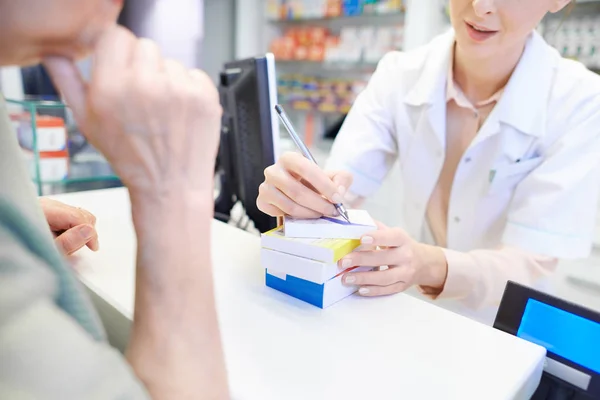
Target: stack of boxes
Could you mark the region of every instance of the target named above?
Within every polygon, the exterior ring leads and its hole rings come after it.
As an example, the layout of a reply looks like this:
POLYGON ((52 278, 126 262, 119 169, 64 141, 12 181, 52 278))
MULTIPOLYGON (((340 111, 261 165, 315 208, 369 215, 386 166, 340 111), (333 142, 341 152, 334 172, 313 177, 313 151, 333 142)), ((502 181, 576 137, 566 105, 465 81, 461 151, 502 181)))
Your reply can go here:
POLYGON ((365 267, 354 267, 344 270, 338 267, 338 261, 355 250, 361 245, 360 236, 377 228, 367 212, 351 210, 350 215, 351 224, 346 224, 339 218, 325 218, 309 221, 286 218, 284 225, 262 235, 261 244, 261 262, 266 271, 266 285, 272 288, 320 308, 326 308, 358 291, 357 287, 344 285, 341 278, 349 271, 366 271, 370 269, 365 267))

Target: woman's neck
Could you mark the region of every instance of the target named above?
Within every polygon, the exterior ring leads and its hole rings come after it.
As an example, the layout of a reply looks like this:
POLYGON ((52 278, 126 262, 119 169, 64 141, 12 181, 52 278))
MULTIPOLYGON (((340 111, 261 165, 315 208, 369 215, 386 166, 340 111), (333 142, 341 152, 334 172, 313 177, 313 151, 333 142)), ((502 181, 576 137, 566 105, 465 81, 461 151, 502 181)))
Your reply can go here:
POLYGON ((474 58, 464 53, 464 52, 457 43, 454 47, 454 54, 453 77, 461 89, 469 100, 474 103, 484 101, 488 99, 505 86, 517 65, 523 52, 526 44, 524 43, 508 51, 485 58, 474 58))

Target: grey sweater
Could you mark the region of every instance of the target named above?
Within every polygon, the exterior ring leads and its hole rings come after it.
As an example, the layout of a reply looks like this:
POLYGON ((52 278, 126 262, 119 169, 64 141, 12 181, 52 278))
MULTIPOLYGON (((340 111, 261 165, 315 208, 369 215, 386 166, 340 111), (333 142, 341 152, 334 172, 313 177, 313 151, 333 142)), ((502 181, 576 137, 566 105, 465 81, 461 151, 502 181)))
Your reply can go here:
POLYGON ((21 156, 15 133, 11 129, 4 100, 0 95, 0 399, 18 400, 23 399, 148 399, 147 394, 122 356, 107 344, 102 325, 84 290, 56 248, 21 156))

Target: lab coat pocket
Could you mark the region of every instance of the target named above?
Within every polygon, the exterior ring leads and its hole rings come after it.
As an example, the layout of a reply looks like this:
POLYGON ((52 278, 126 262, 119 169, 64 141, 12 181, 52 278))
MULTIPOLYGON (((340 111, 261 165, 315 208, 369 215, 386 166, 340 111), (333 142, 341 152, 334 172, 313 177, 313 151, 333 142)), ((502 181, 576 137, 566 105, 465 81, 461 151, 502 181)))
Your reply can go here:
POLYGON ((489 176, 489 194, 498 194, 504 192, 507 194, 512 194, 513 190, 520 182, 543 162, 543 157, 536 157, 525 161, 509 164, 503 164, 491 170, 489 176))

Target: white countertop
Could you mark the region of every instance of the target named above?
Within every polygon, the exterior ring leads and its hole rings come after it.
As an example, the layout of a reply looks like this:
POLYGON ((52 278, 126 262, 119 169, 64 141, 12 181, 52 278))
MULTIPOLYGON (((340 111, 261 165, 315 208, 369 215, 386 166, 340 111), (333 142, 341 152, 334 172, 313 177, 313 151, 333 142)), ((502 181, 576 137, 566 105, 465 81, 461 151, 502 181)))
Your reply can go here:
MULTIPOLYGON (((406 295, 367 299, 353 296, 323 311, 266 287, 259 257, 260 238, 215 221, 213 225, 213 250, 217 303, 232 393, 235 399, 461 399, 528 399, 539 382, 545 349, 406 295)), ((88 209, 96 215, 101 247, 100 252, 81 251, 73 260, 82 282, 115 310, 130 319, 133 315, 135 238, 131 223, 128 196, 124 188, 53 196, 59 200, 88 209)))

